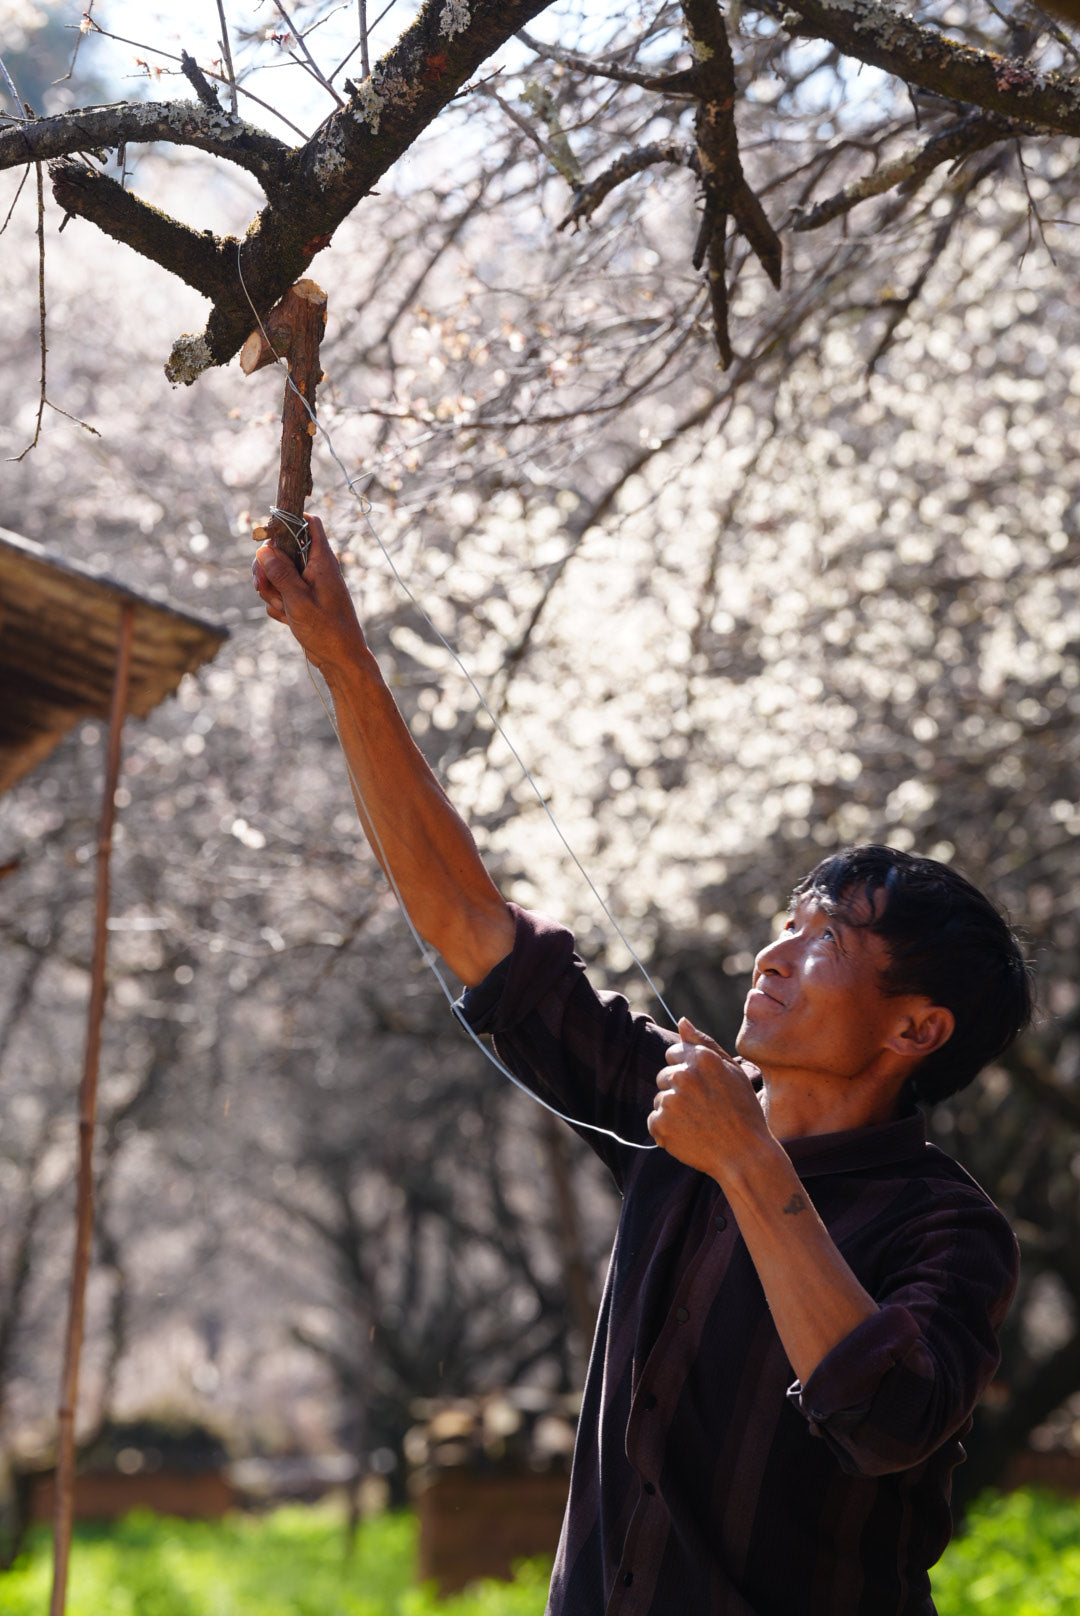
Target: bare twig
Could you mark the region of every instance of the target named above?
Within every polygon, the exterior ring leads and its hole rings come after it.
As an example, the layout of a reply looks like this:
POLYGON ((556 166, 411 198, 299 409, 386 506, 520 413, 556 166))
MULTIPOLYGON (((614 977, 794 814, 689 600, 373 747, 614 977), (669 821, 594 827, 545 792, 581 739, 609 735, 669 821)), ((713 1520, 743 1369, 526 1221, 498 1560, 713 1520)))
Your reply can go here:
POLYGON ((6 85, 10 96, 17 110, 20 119, 27 118, 28 112, 18 93, 13 80, 1 56, 0 59, 0 74, 6 85))
MULTIPOLYGON (((329 76, 331 83, 348 64, 359 50, 361 54, 361 60, 363 64, 365 42, 369 40, 371 35, 395 4, 397 0, 387 0, 387 4, 372 23, 366 24, 365 32, 359 37, 357 42, 333 70, 329 76)), ((366 71, 362 73, 362 78, 370 75, 370 63, 366 71)))
POLYGON ((505 114, 545 156, 556 172, 567 178, 565 160, 539 133, 532 123, 522 115, 491 86, 477 86, 478 91, 494 100, 505 114))
POLYGON ((370 75, 370 67, 366 0, 358 0, 358 15, 359 41, 361 56, 362 75, 366 80, 370 75))
POLYGON ((238 89, 232 56, 227 20, 225 15, 223 0, 217 0, 217 7, 221 31, 220 43, 227 74, 230 98, 230 109, 234 117, 238 115, 238 89))
POLYGON ((1032 245, 1031 219, 1034 218, 1043 245, 1052 263, 1058 263, 1046 236, 1044 221, 1031 190, 1020 140, 1018 137, 1015 143, 1020 172, 1028 204, 1028 240, 1020 260, 1021 265, 1032 245))
POLYGON ((27 165, 20 180, 16 192, 3 223, 0 227, 0 235, 4 234, 7 228, 33 165, 27 165))
POLYGON ((59 78, 53 81, 54 85, 70 81, 73 75, 77 59, 83 39, 86 34, 96 29, 92 16, 95 0, 89 0, 81 22, 77 30, 77 38, 69 66, 66 73, 59 78))
MULTIPOLYGON (((113 42, 125 44, 135 49, 180 64, 181 56, 154 45, 150 45, 106 31, 95 20, 92 31, 113 42)), ((236 82, 237 92, 278 119, 303 141, 307 139, 306 132, 290 120, 274 106, 236 82)), ((205 72, 209 79, 228 85, 229 81, 225 76, 207 68, 205 72)))
POLYGON ((12 458, 17 464, 38 445, 46 402, 47 349, 46 340, 45 244, 44 235, 44 186, 43 169, 41 163, 35 163, 37 198, 38 279, 40 366, 39 402, 33 438, 20 454, 12 458))
MULTIPOLYGON (((639 70, 624 68, 612 63, 599 62, 585 56, 539 40, 523 29, 518 31, 517 37, 530 49, 543 59, 550 60, 588 76, 601 77, 617 82, 653 89, 663 82, 654 74, 639 70)), ((674 80, 682 75, 669 75, 674 80)), ((681 93, 685 95, 690 93, 684 88, 681 93)))
POLYGON ((696 148, 684 142, 670 140, 647 144, 622 155, 604 172, 576 191, 570 209, 557 227, 561 231, 572 225, 577 226, 590 218, 597 208, 616 187, 632 176, 657 163, 666 163, 684 167, 700 175, 700 168, 696 148))
MULTIPOLYGON (((39 325, 40 365, 39 402, 33 438, 17 456, 8 457, 8 463, 18 463, 37 446, 41 433, 45 409, 50 408, 95 436, 101 436, 97 429, 49 400, 46 391, 47 369, 46 316, 44 215, 43 165, 36 162, 37 209, 39 325)), ((29 168, 20 183, 16 201, 28 174, 29 168)))
POLYGON ((273 0, 275 7, 286 23, 301 52, 308 69, 311 74, 331 96, 339 107, 345 106, 345 102, 319 67, 307 46, 303 32, 296 28, 282 0, 273 0))

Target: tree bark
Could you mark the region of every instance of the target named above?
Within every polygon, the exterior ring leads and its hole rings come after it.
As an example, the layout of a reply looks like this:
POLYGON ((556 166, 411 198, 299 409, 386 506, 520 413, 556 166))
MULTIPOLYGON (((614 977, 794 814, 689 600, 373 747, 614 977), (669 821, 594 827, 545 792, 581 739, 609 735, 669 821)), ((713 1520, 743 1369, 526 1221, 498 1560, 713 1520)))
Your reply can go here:
POLYGON ((326 319, 327 294, 311 279, 300 279, 285 295, 262 324, 245 340, 240 357, 241 368, 247 375, 284 358, 287 368, 282 411, 282 431, 277 506, 268 526, 255 529, 257 542, 270 542, 288 556, 302 573, 307 549, 300 537, 306 500, 312 490, 311 451, 316 428, 314 416, 317 386, 321 375, 320 342, 326 319))

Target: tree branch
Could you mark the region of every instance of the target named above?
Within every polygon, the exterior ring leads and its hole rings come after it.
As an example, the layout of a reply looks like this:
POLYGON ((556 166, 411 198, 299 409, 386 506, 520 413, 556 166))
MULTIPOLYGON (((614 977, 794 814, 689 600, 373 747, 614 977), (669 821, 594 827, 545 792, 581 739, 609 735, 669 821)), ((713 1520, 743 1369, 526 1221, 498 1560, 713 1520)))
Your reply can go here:
POLYGON ((77 110, 25 122, 0 130, 0 169, 19 166, 28 161, 48 161, 82 152, 156 142, 193 147, 229 161, 249 171, 271 197, 282 184, 290 154, 283 142, 217 107, 216 112, 198 100, 163 103, 131 103, 77 110))
MULTIPOLYGON (((588 57, 536 39, 524 29, 519 29, 516 36, 542 59, 553 61, 583 75, 604 78, 614 82, 630 84, 649 89, 659 89, 665 84, 665 78, 639 70, 623 68, 615 64, 600 62, 588 57)), ((681 74, 667 75, 673 81, 681 80, 686 76, 681 74)), ((693 93, 684 88, 679 93, 685 96, 693 93)))
POLYGON ((914 190, 941 164, 962 159, 1016 133, 1017 127, 993 113, 974 112, 931 137, 920 146, 879 165, 870 173, 850 183, 839 192, 807 209, 796 211, 792 219, 792 229, 801 232, 817 229, 848 212, 860 202, 882 194, 896 186, 908 193, 914 190))
POLYGON ((753 8, 773 18, 794 35, 826 39, 846 54, 931 92, 1016 120, 1080 136, 1080 81, 1055 72, 1041 76, 1021 61, 963 44, 930 27, 923 26, 887 0, 798 0, 793 10, 782 0, 750 0, 753 8))
POLYGON ((590 218, 597 208, 616 187, 632 176, 657 163, 665 163, 685 167, 700 175, 700 166, 696 149, 681 141, 670 140, 646 144, 622 155, 604 172, 575 191, 571 207, 557 228, 561 231, 572 225, 577 226, 590 218))
POLYGON ((212 232, 199 232, 144 202, 84 159, 64 159, 50 165, 53 195, 63 212, 97 223, 108 235, 172 272, 213 302, 234 293, 236 239, 216 237, 212 232))
MULTIPOLYGON (((317 251, 326 245, 340 223, 460 90, 486 58, 546 6, 547 0, 474 0, 463 23, 441 0, 425 0, 415 21, 352 94, 346 106, 332 114, 306 144, 289 156, 288 180, 254 222, 242 243, 240 269, 248 296, 262 318, 306 268, 317 251)), ((252 329, 252 309, 236 276, 235 296, 217 300, 203 335, 180 337, 165 369, 171 380, 188 383, 208 367, 229 362, 252 329)))
POLYGON ((780 240, 742 172, 734 114, 736 91, 734 64, 729 39, 717 0, 681 0, 696 67, 692 71, 700 104, 695 123, 699 167, 705 188, 705 213, 695 255, 696 267, 708 259, 708 281, 720 363, 725 368, 731 363, 732 351, 727 325, 728 303, 723 259, 728 217, 732 217, 776 287, 781 283, 782 250, 780 240))

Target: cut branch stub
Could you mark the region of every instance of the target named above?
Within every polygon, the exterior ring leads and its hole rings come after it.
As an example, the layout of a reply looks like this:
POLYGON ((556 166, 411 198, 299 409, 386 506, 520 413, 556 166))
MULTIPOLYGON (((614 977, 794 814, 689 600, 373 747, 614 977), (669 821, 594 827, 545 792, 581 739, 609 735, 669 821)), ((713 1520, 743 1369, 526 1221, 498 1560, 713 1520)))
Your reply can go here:
POLYGON ((246 339, 240 354, 241 370, 248 375, 283 358, 288 366, 282 410, 282 430, 279 477, 276 508, 293 522, 273 514, 267 526, 254 529, 256 541, 274 543, 302 572, 305 554, 299 539, 307 496, 312 492, 311 450, 316 428, 314 417, 317 385, 321 375, 320 343, 326 321, 327 294, 311 279, 299 279, 267 316, 267 320, 246 339))

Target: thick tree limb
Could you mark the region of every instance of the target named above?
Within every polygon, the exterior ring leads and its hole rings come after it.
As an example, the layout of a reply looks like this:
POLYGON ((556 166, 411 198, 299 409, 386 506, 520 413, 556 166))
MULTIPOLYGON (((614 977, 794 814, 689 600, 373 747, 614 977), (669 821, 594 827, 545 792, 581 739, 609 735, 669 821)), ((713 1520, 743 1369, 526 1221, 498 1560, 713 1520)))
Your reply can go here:
POLYGON ((1039 75, 1022 61, 971 47, 917 21, 887 0, 798 0, 793 8, 781 0, 749 0, 754 8, 774 18, 795 35, 823 38, 848 55, 931 92, 1014 120, 1080 136, 1080 80, 1055 73, 1039 75))
MULTIPOLYGON (((343 220, 493 52, 545 6, 548 0, 473 0, 472 7, 451 11, 444 0, 427 0, 413 24, 351 96, 290 159, 286 193, 272 198, 249 230, 242 245, 239 265, 249 297, 263 317, 304 271, 343 220)), ((237 277, 236 298, 217 300, 203 335, 180 338, 165 370, 174 382, 190 382, 207 367, 227 363, 251 331, 252 312, 237 277)))
POLYGON ((727 290, 724 281, 723 251, 729 216, 745 237, 775 286, 780 287, 782 256, 781 242, 742 172, 734 115, 736 92, 734 64, 728 35, 717 0, 681 0, 696 67, 691 71, 699 104, 695 125, 699 167, 705 190, 705 214, 694 262, 697 267, 708 258, 709 289, 721 366, 731 363, 732 352, 727 326, 727 290))
POLYGON ((239 243, 233 238, 218 238, 211 231, 199 232, 144 202, 84 159, 65 158, 50 165, 54 198, 65 212, 92 221, 112 237, 172 272, 213 302, 242 295, 236 279, 236 255, 239 243))
POLYGON ((252 173, 268 196, 273 195, 284 177, 290 152, 284 143, 218 107, 216 113, 200 101, 187 100, 167 103, 131 103, 81 109, 19 123, 0 130, 0 169, 18 166, 27 161, 48 161, 81 152, 155 142, 193 147, 234 163, 252 173))
POLYGON ((849 211, 860 202, 883 194, 894 187, 902 187, 905 192, 913 190, 940 165, 967 157, 1018 132, 1018 127, 995 114, 974 112, 931 137, 920 146, 878 165, 872 172, 852 182, 834 195, 793 216, 792 227, 799 232, 817 229, 849 211))

